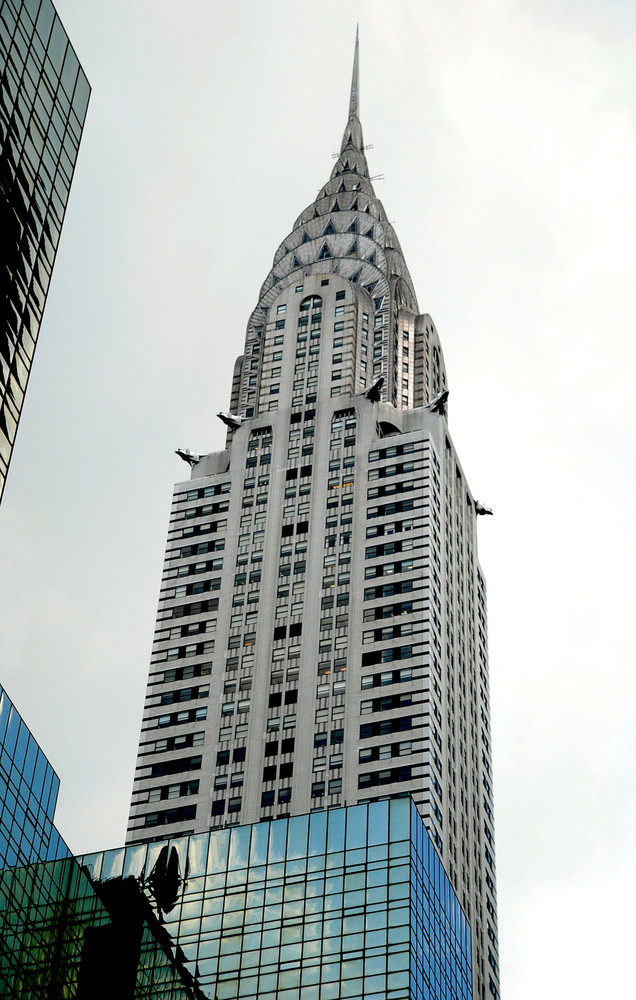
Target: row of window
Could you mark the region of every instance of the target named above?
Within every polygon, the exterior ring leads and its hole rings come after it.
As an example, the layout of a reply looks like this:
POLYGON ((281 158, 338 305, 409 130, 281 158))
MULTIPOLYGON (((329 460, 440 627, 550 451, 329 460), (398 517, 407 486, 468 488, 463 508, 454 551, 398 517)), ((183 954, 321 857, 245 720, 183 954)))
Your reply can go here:
POLYGON ((171 668, 163 672, 161 683, 171 683, 177 681, 210 675, 212 663, 210 662, 199 664, 190 664, 179 667, 171 668))
POLYGON ((412 550, 415 546, 415 542, 413 538, 392 541, 390 542, 377 544, 372 546, 367 546, 365 552, 365 559, 376 558, 383 556, 412 550))
POLYGON ((156 721, 157 728, 165 728, 189 723, 197 721, 204 721, 207 717, 207 706, 199 708, 175 712, 159 716, 156 721))
POLYGON ((170 612, 169 617, 176 619, 193 616, 205 613, 210 611, 214 611, 218 610, 219 600, 217 597, 209 600, 200 601, 189 604, 173 607, 170 612))
MULTIPOLYGON (((216 484, 201 488, 186 491, 186 495, 185 499, 189 501, 215 496, 231 492, 231 482, 224 482, 226 483, 216 484)), ((177 494, 178 499, 183 494, 177 494)), ((227 507, 222 508, 227 510, 227 507)))
POLYGON ((414 559, 406 559, 372 566, 365 567, 365 579, 371 579, 388 575, 398 574, 412 571, 414 566, 414 559))
POLYGON ((398 463, 391 466, 382 466, 368 471, 368 480, 371 481, 406 474, 414 471, 416 467, 413 461, 398 463))
POLYGON ((205 698, 209 696, 209 684, 187 687, 166 692, 162 692, 160 702, 161 705, 175 704, 205 698))
POLYGON ((416 448, 416 442, 412 441, 401 444, 375 450, 369 452, 368 459, 370 463, 400 456, 406 454, 415 452, 416 448))

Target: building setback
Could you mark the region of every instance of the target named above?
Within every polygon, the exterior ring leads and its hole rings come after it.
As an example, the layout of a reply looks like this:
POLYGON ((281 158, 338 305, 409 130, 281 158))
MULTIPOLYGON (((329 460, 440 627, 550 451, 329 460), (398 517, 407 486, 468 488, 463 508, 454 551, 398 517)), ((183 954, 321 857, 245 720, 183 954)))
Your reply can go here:
POLYGON ((471 925, 474 997, 499 996, 485 583, 477 560, 476 505, 449 435, 446 410, 447 382, 440 340, 430 315, 421 313, 399 242, 369 179, 358 106, 358 48, 356 44, 349 113, 340 151, 329 180, 280 246, 248 323, 244 352, 235 364, 225 451, 204 455, 185 454, 192 476, 175 488, 127 839, 131 845, 387 799, 411 797, 471 925))
POLYGON ((33 358, 73 174, 90 94, 89 86, 51 0, 0 0, 0 495, 1 499, 33 358))

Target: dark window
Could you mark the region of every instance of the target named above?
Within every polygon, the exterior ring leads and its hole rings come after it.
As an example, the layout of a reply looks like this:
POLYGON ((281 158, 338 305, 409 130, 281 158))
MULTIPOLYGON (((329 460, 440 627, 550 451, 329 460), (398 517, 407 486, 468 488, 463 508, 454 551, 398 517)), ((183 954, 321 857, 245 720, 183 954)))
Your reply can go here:
POLYGON ((225 800, 222 799, 212 802, 211 816, 219 816, 224 814, 225 810, 225 800))
POLYGON ((270 756, 274 756, 278 754, 278 741, 268 741, 265 745, 265 749, 264 754, 266 757, 270 756))
POLYGON ((186 771, 197 770, 201 768, 202 760, 201 756, 195 756, 182 758, 153 765, 151 771, 151 777, 155 777, 186 772, 186 771))
POLYGON ((269 765, 263 768, 263 782, 274 781, 276 778, 277 769, 276 765, 269 765))
POLYGON ((196 805, 190 805, 167 810, 163 810, 146 815, 145 820, 145 827, 151 827, 161 825, 165 825, 194 819, 196 816, 196 805))
POLYGON ((343 743, 344 737, 344 729, 336 729, 331 731, 331 739, 330 741, 332 745, 339 744, 343 743))
POLYGON ((412 780, 412 769, 409 765, 401 767, 360 774, 358 780, 358 788, 364 788, 412 780))
POLYGON ((391 733, 407 731, 412 729, 412 717, 407 716, 391 719, 386 719, 375 722, 360 725, 360 739, 366 739, 382 735, 387 735, 391 733))
POLYGON ((279 773, 279 777, 282 779, 290 778, 293 774, 293 762, 285 762, 280 765, 279 773))
POLYGON ((272 790, 263 792, 261 798, 261 807, 268 807, 273 805, 275 797, 275 792, 272 790))
POLYGON ((362 667, 367 666, 382 662, 384 663, 413 658, 413 647, 410 645, 407 646, 394 646, 390 648, 363 654, 362 659, 362 667))
POLYGON ((244 762, 246 758, 246 747, 239 747, 234 749, 233 754, 233 762, 244 762))
POLYGON ((293 753, 295 746, 295 738, 291 737, 282 740, 281 747, 281 753, 286 754, 293 753))

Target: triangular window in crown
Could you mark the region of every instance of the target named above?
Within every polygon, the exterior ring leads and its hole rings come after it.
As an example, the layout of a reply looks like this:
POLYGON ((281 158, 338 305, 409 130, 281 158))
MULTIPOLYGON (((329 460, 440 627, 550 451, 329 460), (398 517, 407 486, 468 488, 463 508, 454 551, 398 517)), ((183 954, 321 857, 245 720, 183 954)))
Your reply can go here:
POLYGON ((351 223, 347 228, 346 232, 356 233, 358 232, 357 223, 357 218, 354 218, 354 219, 351 223))
POLYGON ((349 249, 347 252, 347 255, 355 256, 358 252, 358 247, 357 240, 354 240, 349 249))
POLYGON ((374 251, 367 259, 369 263, 374 264, 376 263, 376 255, 374 251))
POLYGON ((352 172, 357 173, 358 171, 358 167, 357 163, 358 162, 354 163, 352 168, 352 172))
POLYGON ((363 234, 366 237, 372 239, 374 238, 374 226, 371 226, 368 231, 363 234))
POLYGON ((355 183, 352 190, 359 190, 361 189, 361 185, 360 181, 359 181, 355 183))
POLYGON ((361 272, 361 270, 357 270, 349 279, 349 281, 353 283, 358 283, 360 278, 361 272))
POLYGON ((279 283, 280 279, 278 276, 274 274, 273 277, 273 284, 279 283))
POLYGON ((351 206, 351 211, 357 211, 358 209, 358 200, 356 196, 351 206))
POLYGON ((327 243, 325 242, 322 247, 316 259, 319 260, 330 258, 333 256, 329 249, 327 243))
POLYGON ((301 243, 303 244, 309 242, 310 242, 310 237, 306 231, 303 231, 302 236, 301 243))
POLYGON ((340 211, 339 202, 338 204, 338 199, 336 199, 332 208, 332 211, 335 212, 340 211))
POLYGON ((338 190, 338 193, 347 191, 346 190, 346 189, 344 181, 343 180, 338 190))
POLYGON ((344 170, 347 171, 349 170, 349 160, 347 159, 344 164, 344 170))
POLYGON ((333 223, 330 218, 324 230, 322 235, 325 236, 335 234, 335 229, 333 223))
POLYGON ((375 281, 371 283, 364 286, 365 290, 366 290, 371 294, 375 288, 378 282, 376 281, 375 281))
POLYGON ((380 296, 382 297, 376 298, 374 300, 374 304, 376 311, 379 311, 382 307, 384 296, 380 296))
POLYGON ((292 269, 295 269, 302 266, 301 262, 296 255, 294 255, 292 269))
POLYGON ((347 138, 347 145, 350 145, 352 142, 352 134, 353 133, 349 132, 347 138))
POLYGON ((316 208, 314 211, 312 218, 319 218, 319 214, 316 208))

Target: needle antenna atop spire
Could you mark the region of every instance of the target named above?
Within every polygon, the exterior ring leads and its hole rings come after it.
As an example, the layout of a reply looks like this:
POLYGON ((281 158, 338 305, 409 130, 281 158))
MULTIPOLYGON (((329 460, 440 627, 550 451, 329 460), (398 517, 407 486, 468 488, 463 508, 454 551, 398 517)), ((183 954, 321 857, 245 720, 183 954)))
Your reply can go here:
POLYGON ((350 97, 349 112, 349 118, 354 116, 359 117, 359 30, 357 25, 356 33, 353 68, 350 97))

